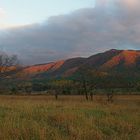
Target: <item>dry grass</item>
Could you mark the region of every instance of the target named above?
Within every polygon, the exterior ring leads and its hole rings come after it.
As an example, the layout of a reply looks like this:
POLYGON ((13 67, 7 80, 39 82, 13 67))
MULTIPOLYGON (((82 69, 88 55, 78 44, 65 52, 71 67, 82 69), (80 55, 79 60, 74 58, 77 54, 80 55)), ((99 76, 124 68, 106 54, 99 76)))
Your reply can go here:
POLYGON ((85 101, 84 97, 80 96, 65 96, 59 97, 58 101, 54 101, 54 97, 48 96, 0 96, 0 140, 140 140, 140 96, 118 96, 113 104, 108 104, 104 97, 95 96, 93 102, 89 101, 85 101))

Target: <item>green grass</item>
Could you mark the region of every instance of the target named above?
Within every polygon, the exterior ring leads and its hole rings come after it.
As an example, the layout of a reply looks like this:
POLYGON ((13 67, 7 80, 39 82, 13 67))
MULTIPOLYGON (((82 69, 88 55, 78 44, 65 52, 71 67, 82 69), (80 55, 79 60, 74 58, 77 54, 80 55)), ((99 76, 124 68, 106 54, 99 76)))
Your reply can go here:
POLYGON ((85 101, 84 97, 80 96, 61 96, 58 101, 55 101, 54 97, 48 96, 0 96, 0 140, 140 140, 140 96, 117 96, 113 104, 108 104, 104 97, 95 97, 93 102, 89 101, 85 101))

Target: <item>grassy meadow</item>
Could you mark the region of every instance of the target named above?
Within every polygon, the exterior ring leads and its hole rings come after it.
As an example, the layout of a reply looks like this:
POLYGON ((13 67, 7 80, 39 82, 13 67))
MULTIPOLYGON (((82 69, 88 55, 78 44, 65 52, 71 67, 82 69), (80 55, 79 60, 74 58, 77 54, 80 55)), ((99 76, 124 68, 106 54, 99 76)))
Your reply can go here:
POLYGON ((0 140, 140 140, 140 96, 126 96, 116 96, 114 103, 107 103, 105 97, 101 96, 95 96, 93 101, 86 101, 83 96, 60 96, 57 102, 53 96, 0 96, 0 140))

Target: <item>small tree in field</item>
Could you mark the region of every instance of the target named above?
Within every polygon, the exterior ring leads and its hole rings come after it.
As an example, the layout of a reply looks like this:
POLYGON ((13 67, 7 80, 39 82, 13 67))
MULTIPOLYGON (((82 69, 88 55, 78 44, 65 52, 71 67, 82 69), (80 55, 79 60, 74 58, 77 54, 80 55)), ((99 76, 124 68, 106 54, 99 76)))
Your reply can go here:
POLYGON ((28 94, 31 94, 32 90, 32 84, 33 83, 27 82, 25 83, 24 83, 23 87, 24 91, 28 94))
POLYGON ((108 92, 106 93, 107 99, 107 101, 111 103, 113 103, 114 99, 114 90, 113 89, 109 89, 105 92, 108 92))
POLYGON ((138 92, 140 92, 140 82, 138 83, 137 83, 135 87, 138 92))
POLYGON ((11 89, 11 94, 15 94, 14 95, 18 93, 18 88, 15 86, 11 87, 10 91, 11 89))
POLYGON ((58 95, 61 94, 63 86, 60 80, 56 80, 51 83, 51 87, 52 93, 54 94, 56 101, 58 99, 58 95))
POLYGON ((92 102, 93 100, 93 95, 95 91, 96 86, 91 84, 90 91, 90 98, 92 102))
POLYGON ((90 97, 90 99, 93 100, 93 91, 95 87, 94 78, 94 74, 92 70, 92 69, 86 67, 85 69, 83 66, 83 69, 82 67, 78 73, 79 77, 78 76, 77 81, 79 81, 81 86, 82 92, 85 96, 86 100, 89 100, 89 95, 90 97))
POLYGON ((82 87, 83 85, 83 90, 85 94, 86 100, 88 100, 88 90, 86 78, 85 79, 84 75, 82 81, 83 79, 82 83, 83 81, 82 85, 83 83, 82 87))
POLYGON ((58 95, 61 94, 67 94, 65 95, 70 94, 71 91, 72 81, 68 80, 56 80, 51 83, 52 87, 52 90, 56 92, 53 92, 55 96, 56 101, 58 99, 58 95))
POLYGON ((136 88, 139 92, 140 90, 140 83, 137 83, 136 88))

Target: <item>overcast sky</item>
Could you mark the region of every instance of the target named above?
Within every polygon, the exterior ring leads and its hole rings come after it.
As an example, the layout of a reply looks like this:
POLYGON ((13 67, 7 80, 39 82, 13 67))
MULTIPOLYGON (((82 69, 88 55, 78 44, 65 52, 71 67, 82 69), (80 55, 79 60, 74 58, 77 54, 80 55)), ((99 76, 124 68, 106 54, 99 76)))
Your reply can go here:
POLYGON ((98 1, 90 0, 0 0, 0 51, 4 51, 11 54, 17 54, 22 61, 26 64, 31 64, 42 63, 79 56, 87 56, 113 48, 118 49, 140 49, 140 14, 140 0, 96 0, 98 1))

